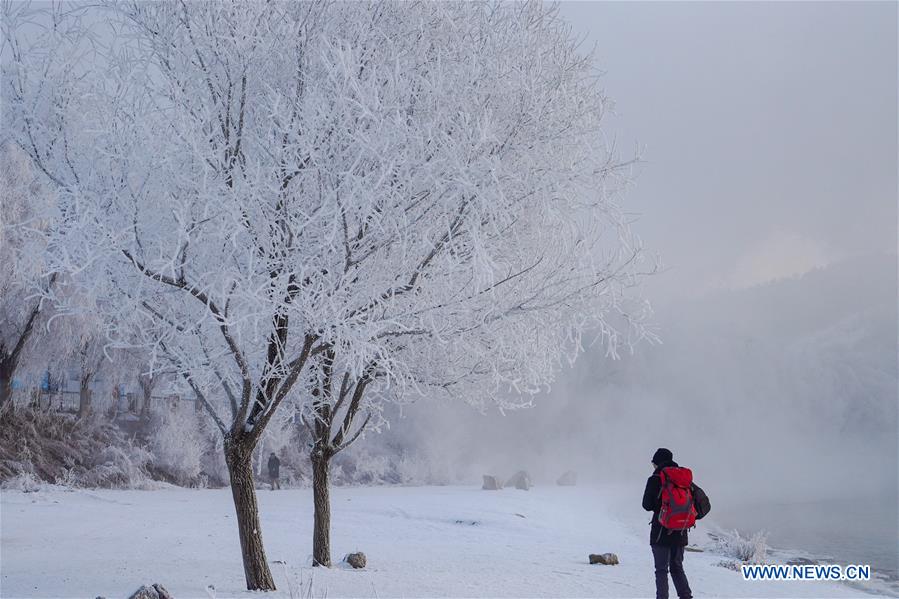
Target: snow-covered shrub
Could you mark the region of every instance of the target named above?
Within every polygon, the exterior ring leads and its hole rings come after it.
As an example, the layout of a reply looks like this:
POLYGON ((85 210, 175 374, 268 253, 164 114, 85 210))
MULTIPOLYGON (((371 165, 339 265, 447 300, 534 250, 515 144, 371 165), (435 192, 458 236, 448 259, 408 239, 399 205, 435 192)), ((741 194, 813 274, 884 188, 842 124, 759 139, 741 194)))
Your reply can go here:
POLYGON ((153 416, 148 433, 148 448, 152 454, 153 469, 166 479, 180 486, 198 486, 202 466, 201 462, 210 442, 205 438, 200 428, 198 415, 193 408, 176 405, 167 408, 153 416))
POLYGON ((0 414, 0 480, 9 481, 21 476, 48 483, 56 483, 74 487, 142 488, 151 484, 147 472, 149 453, 137 445, 112 423, 97 418, 78 418, 70 414, 19 407, 0 414))
POLYGON ((355 454, 356 459, 346 460, 342 465, 350 484, 379 484, 399 482, 396 473, 395 466, 386 455, 362 451, 355 454))
POLYGON ((424 460, 418 456, 414 456, 404 452, 398 458, 396 462, 396 469, 399 480, 402 484, 415 484, 430 479, 430 465, 424 460))
POLYGON ((200 419, 199 431, 204 443, 204 450, 200 460, 201 469, 197 486, 204 487, 223 487, 229 485, 229 477, 223 451, 223 438, 209 418, 202 415, 200 419))
POLYGON ((35 477, 33 473, 29 472, 23 472, 10 478, 3 480, 0 484, 0 489, 5 490, 16 490, 24 492, 35 492, 41 490, 43 483, 35 477))
POLYGON ((67 488, 73 488, 78 486, 79 482, 77 474, 74 468, 65 468, 60 476, 57 476, 55 480, 55 484, 67 488))
POLYGON ((345 467, 345 461, 335 460, 331 462, 330 471, 330 482, 334 485, 340 486, 352 484, 352 476, 347 471, 345 467))
POLYGON ((403 450, 395 459, 394 466, 399 483, 407 485, 445 485, 455 481, 448 465, 442 460, 435 456, 419 452, 403 450))
POLYGON ((129 442, 121 446, 110 446, 103 449, 95 459, 95 465, 81 473, 79 486, 109 488, 150 489, 159 487, 147 473, 147 467, 152 455, 144 449, 135 446, 129 442))
POLYGON ((368 445, 364 441, 335 456, 331 463, 331 482, 336 485, 362 485, 395 484, 400 482, 396 467, 396 456, 385 453, 384 448, 368 445))
POLYGON ((748 538, 743 537, 737 530, 732 531, 719 531, 710 535, 714 541, 714 552, 736 559, 743 563, 762 564, 766 562, 769 549, 767 542, 768 533, 760 530, 748 538))

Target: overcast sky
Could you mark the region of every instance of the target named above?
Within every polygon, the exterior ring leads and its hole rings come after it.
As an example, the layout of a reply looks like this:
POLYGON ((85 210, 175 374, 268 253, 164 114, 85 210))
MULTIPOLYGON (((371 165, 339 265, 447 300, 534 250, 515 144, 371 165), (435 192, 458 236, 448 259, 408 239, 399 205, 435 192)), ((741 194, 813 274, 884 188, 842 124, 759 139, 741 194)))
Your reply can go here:
POLYGON ((669 270, 650 283, 650 293, 660 299, 689 295, 724 286, 744 286, 792 274, 860 253, 897 251, 897 3, 563 2, 561 10, 589 49, 595 42, 598 67, 605 71, 604 87, 617 106, 608 128, 623 149, 641 145, 645 161, 635 186, 627 197, 629 208, 641 215, 636 229, 669 270))

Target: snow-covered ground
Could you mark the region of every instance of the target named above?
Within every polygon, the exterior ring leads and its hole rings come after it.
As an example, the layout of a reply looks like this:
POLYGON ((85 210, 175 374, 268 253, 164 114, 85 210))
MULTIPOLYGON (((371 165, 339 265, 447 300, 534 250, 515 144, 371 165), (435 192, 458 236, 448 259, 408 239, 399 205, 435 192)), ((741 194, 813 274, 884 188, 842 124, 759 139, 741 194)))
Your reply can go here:
MULTIPOLYGON (((265 596, 291 597, 314 596, 429 597, 433 596, 496 597, 654 597, 652 560, 648 546, 647 514, 639 508, 639 489, 629 495, 600 487, 538 487, 528 491, 485 492, 475 487, 355 487, 332 489, 334 561, 349 551, 363 550, 369 559, 366 570, 353 570, 343 565, 328 570, 310 567, 312 508, 311 490, 259 491, 264 537, 279 592, 265 596), (622 563, 616 566, 588 565, 588 553, 617 552, 622 563)), ((169 489, 156 491, 4 491, 0 503, 0 596, 5 597, 126 597, 141 584, 159 582, 179 599, 210 596, 206 585, 214 585, 216 598, 260 596, 245 590, 230 490, 169 489)), ((715 565, 723 557, 707 553, 688 553, 684 565, 696 597, 835 597, 864 596, 860 591, 836 583, 798 582, 743 582, 741 574, 715 565)), ((702 522, 692 538, 705 538, 702 522)))

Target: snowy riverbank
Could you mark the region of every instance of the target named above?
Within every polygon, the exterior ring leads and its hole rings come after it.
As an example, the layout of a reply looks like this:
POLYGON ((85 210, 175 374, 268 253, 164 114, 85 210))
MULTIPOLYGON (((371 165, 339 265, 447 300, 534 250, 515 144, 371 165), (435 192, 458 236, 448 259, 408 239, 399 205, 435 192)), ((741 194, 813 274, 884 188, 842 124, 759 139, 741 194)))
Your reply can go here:
MULTIPOLYGON (((333 549, 335 562, 345 553, 361 549, 368 555, 368 569, 357 571, 340 566, 327 570, 310 568, 312 511, 311 490, 260 491, 260 505, 266 546, 278 587, 277 597, 307 596, 311 584, 313 597, 373 596, 558 597, 647 597, 654 595, 652 563, 647 543, 646 513, 623 493, 596 487, 538 487, 528 491, 485 492, 473 487, 354 487, 333 489, 333 549), (588 553, 617 552, 622 562, 617 566, 587 565, 588 553)), ((0 503, 0 597, 126 597, 141 584, 160 582, 178 599, 210 597, 206 585, 214 585, 216 598, 259 596, 245 591, 230 491, 172 489, 155 491, 3 491, 0 503)), ((835 597, 870 596, 844 585, 806 582, 744 582, 740 574, 715 565, 723 557, 708 553, 688 553, 684 564, 696 597, 835 597)), ((702 522, 692 538, 698 541, 705 537, 702 522)))

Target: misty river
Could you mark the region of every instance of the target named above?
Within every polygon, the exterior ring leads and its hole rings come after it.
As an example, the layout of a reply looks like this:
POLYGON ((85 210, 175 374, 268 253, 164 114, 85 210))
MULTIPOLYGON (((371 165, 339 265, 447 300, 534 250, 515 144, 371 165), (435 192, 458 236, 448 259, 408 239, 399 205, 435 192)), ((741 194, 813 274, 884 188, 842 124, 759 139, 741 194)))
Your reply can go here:
POLYGON ((737 509, 716 505, 715 519, 720 525, 750 534, 759 530, 768 531, 768 543, 777 549, 799 550, 821 559, 829 558, 840 564, 871 564, 873 574, 890 582, 890 587, 899 594, 899 564, 897 558, 899 539, 896 498, 891 495, 848 499, 774 503, 756 503, 737 509))

